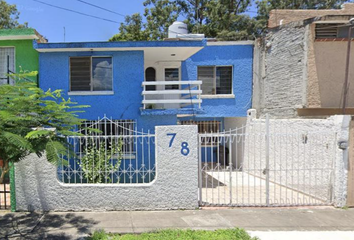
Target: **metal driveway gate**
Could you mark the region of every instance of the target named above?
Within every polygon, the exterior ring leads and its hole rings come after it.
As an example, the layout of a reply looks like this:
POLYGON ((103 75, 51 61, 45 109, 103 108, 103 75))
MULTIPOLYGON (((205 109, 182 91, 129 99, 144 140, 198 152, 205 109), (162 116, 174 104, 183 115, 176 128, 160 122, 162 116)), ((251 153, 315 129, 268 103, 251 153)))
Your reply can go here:
POLYGON ((332 194, 333 172, 336 146, 335 142, 336 134, 332 131, 320 132, 310 131, 301 131, 284 122, 274 121, 270 124, 268 118, 258 123, 251 123, 239 128, 223 132, 199 134, 199 200, 201 206, 291 206, 314 205, 330 205, 332 201, 332 194))

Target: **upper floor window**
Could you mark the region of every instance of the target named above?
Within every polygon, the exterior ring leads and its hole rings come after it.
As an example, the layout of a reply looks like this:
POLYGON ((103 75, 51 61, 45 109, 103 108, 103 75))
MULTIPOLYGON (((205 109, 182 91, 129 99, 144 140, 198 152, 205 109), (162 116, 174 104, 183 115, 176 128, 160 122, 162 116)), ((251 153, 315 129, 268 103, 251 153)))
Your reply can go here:
POLYGON ((112 57, 70 57, 70 91, 113 91, 112 84, 113 80, 112 71, 112 57))
POLYGON ((227 94, 232 94, 232 67, 230 66, 199 66, 198 69, 198 80, 202 80, 202 94, 204 95, 227 94))

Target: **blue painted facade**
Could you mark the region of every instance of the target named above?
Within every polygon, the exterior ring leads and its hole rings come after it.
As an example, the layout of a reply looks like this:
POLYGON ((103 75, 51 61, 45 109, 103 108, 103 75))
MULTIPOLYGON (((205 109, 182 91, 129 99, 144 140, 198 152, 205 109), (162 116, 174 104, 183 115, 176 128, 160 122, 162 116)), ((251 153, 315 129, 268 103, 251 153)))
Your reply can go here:
POLYGON ((115 119, 132 119, 137 121, 138 128, 152 129, 157 125, 177 124, 177 114, 184 113, 174 109, 141 111, 142 103, 142 83, 144 79, 144 50, 119 51, 123 48, 159 47, 162 52, 164 47, 202 47, 204 48, 181 63, 181 80, 197 80, 197 66, 232 66, 233 72, 232 94, 228 97, 217 98, 203 98, 202 108, 194 111, 184 112, 185 114, 196 113, 195 118, 203 118, 244 117, 251 106, 252 88, 253 44, 239 45, 227 45, 209 46, 204 41, 176 41, 154 42, 110 42, 88 43, 60 43, 40 44, 34 43, 36 49, 41 50, 45 49, 56 50, 59 52, 40 52, 39 59, 40 78, 39 82, 41 89, 63 89, 66 94, 69 90, 69 58, 80 56, 111 56, 113 60, 113 95, 87 95, 83 96, 75 95, 70 96, 72 100, 85 105, 91 105, 80 117, 91 120, 106 115, 115 119), (92 48, 114 48, 114 50, 108 51, 73 51, 73 49, 89 49, 92 48))
POLYGON ((140 111, 142 98, 141 93, 142 89, 141 85, 144 80, 144 60, 143 51, 115 51, 113 52, 62 52, 40 53, 39 60, 40 76, 39 85, 43 90, 52 89, 62 89, 67 96, 69 89, 69 57, 86 56, 112 56, 113 62, 113 95, 70 95, 72 101, 77 102, 81 105, 90 105, 90 108, 86 108, 84 113, 80 113, 80 117, 89 120, 94 120, 105 115, 114 119, 122 119, 137 120, 137 129, 150 129, 153 131, 156 124, 161 125, 174 125, 177 121, 177 115, 172 115, 150 116, 141 115, 140 111))
POLYGON ((245 117, 249 108, 251 107, 252 99, 252 87, 253 45, 224 45, 222 46, 207 46, 182 63, 182 79, 187 80, 197 79, 197 70, 198 66, 232 66, 233 70, 233 90, 232 90, 234 97, 226 98, 203 98, 202 109, 203 107, 204 112, 196 115, 197 118, 213 117, 211 118, 220 117, 245 117))
MULTIPOLYGON (((209 121, 207 120, 220 121, 223 129, 224 117, 246 117, 247 111, 251 106, 252 90, 253 44, 249 43, 232 45, 228 44, 222 45, 209 45, 204 41, 177 41, 155 42, 111 42, 89 43, 58 43, 40 44, 34 43, 34 47, 39 51, 39 85, 43 90, 52 89, 62 89, 68 95, 70 87, 70 57, 87 56, 111 56, 113 63, 113 92, 109 95, 94 95, 94 91, 91 95, 76 95, 70 94, 70 98, 81 105, 89 105, 92 107, 85 109, 85 113, 80 113, 81 118, 93 120, 106 116, 113 119, 136 120, 138 130, 144 129, 144 133, 149 131, 154 132, 154 127, 160 125, 175 125, 180 120, 209 121), (198 66, 232 66, 233 71, 232 94, 228 96, 208 98, 203 98, 201 109, 186 110, 174 109, 150 109, 142 110, 142 83, 145 77, 144 49, 154 47, 158 51, 164 51, 164 48, 177 47, 197 47, 202 49, 180 63, 180 70, 181 80, 196 80, 198 66), (177 114, 195 114, 195 116, 178 118, 177 114), (100 48, 111 49, 106 51, 100 48)), ((203 148, 203 161, 209 162, 216 160, 216 150, 211 148, 203 148)), ((139 167, 143 162, 140 156, 137 162, 139 167)), ((129 164, 129 160, 123 160, 124 166, 129 164)))

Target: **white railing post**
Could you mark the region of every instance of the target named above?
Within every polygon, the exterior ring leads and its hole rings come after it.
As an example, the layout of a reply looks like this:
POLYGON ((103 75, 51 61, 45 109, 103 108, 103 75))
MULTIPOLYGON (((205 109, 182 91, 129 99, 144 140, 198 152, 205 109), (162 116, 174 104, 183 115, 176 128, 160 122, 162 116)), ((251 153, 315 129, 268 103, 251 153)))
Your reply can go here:
POLYGON ((269 120, 269 114, 266 114, 266 167, 265 171, 266 175, 266 205, 269 206, 269 182, 270 178, 269 173, 269 162, 270 142, 270 137, 269 120))
POLYGON ((143 109, 146 109, 146 104, 180 104, 180 107, 187 104, 187 105, 192 104, 190 105, 198 104, 199 108, 201 107, 202 100, 200 96, 202 92, 200 86, 202 83, 202 81, 168 81, 146 82, 145 81, 142 83, 143 89, 142 93, 143 97, 142 105, 143 103, 143 109), (146 86, 152 86, 152 85, 156 86, 177 85, 188 85, 189 87, 184 89, 162 90, 146 91, 146 86), (150 98, 146 99, 146 95, 156 96, 160 95, 165 96, 171 96, 175 95, 177 97, 172 97, 167 99, 163 97, 164 98, 158 98, 152 99, 150 98), (182 93, 188 98, 180 97, 182 93), (197 96, 197 97, 193 99, 193 96, 197 96), (192 89, 191 85, 195 86, 192 89))
MULTIPOLYGON (((146 109, 146 104, 144 104, 144 102, 146 99, 146 98, 145 94, 141 94, 143 95, 143 109, 146 109)), ((146 86, 147 85, 143 84, 143 92, 147 91, 146 90, 146 86)))
MULTIPOLYGON (((198 89, 201 93, 199 94, 198 95, 198 100, 201 100, 201 97, 202 92, 201 88, 201 84, 199 84, 198 87, 198 89)), ((199 108, 201 108, 201 102, 199 102, 199 108)))

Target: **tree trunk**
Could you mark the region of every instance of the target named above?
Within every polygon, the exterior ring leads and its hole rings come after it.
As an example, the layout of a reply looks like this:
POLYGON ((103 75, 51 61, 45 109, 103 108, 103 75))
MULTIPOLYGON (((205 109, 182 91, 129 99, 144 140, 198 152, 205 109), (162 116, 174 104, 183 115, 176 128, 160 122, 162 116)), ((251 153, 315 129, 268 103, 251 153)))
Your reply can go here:
POLYGON ((6 173, 8 173, 10 169, 9 166, 9 162, 5 160, 4 161, 4 165, 1 170, 2 170, 0 178, 0 183, 1 185, 4 181, 4 180, 6 173))

